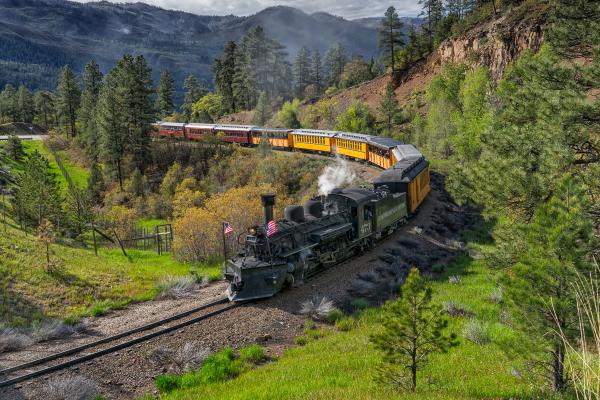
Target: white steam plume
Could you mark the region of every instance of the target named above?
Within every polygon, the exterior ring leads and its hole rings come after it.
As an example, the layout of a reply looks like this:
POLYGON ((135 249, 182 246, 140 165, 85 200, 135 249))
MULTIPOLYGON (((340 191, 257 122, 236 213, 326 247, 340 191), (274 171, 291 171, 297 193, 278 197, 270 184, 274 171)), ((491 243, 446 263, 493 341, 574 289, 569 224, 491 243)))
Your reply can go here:
POLYGON ((319 194, 325 196, 331 193, 333 189, 352 183, 356 179, 356 175, 352 169, 351 169, 346 161, 338 158, 336 161, 335 165, 326 167, 323 172, 318 178, 319 194))

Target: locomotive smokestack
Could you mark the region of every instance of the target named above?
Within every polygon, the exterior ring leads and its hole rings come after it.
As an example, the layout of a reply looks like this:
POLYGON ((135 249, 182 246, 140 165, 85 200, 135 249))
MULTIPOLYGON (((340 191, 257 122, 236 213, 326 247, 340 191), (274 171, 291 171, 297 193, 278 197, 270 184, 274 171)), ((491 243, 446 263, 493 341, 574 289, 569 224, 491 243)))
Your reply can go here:
POLYGON ((275 194, 264 194, 262 195, 261 196, 262 202, 264 209, 264 216, 265 220, 264 223, 265 225, 272 220, 273 220, 273 208, 275 204, 275 194))

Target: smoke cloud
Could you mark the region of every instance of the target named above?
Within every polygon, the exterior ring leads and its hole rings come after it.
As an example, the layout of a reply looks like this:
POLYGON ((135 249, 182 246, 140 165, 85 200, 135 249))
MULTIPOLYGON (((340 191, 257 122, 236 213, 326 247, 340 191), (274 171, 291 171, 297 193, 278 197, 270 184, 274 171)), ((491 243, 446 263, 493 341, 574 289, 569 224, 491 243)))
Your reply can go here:
POLYGON ((319 194, 325 196, 331 193, 333 189, 350 184, 356 179, 356 175, 352 169, 351 169, 346 161, 338 158, 334 166, 327 166, 319 177, 318 180, 319 194))

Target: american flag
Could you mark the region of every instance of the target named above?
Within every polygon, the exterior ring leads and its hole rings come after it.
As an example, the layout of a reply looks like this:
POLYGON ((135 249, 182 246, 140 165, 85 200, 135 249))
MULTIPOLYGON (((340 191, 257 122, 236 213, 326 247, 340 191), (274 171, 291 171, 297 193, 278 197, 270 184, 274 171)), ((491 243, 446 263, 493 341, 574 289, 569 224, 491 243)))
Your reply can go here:
POLYGON ((227 235, 233 233, 233 228, 231 224, 227 222, 224 222, 223 224, 224 234, 227 235))
POLYGON ((277 231, 277 225, 275 221, 273 220, 272 220, 268 222, 266 226, 266 233, 267 237, 270 237, 274 235, 277 231))

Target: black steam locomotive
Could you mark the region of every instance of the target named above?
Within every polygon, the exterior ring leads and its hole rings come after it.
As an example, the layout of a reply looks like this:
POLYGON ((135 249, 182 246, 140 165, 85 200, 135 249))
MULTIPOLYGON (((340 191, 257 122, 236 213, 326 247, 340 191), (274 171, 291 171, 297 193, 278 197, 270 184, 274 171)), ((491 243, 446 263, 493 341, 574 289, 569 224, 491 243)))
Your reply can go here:
POLYGON ((274 195, 269 194, 261 196, 265 212, 265 227, 252 227, 245 239, 244 251, 226 262, 225 277, 229 282, 228 295, 231 301, 244 301, 273 296, 285 287, 301 283, 306 278, 326 268, 374 246, 379 239, 397 229, 422 202, 429 192, 429 171, 427 159, 420 154, 413 154, 386 171, 375 180, 373 189, 359 188, 335 189, 326 197, 309 201, 303 206, 290 206, 285 209, 285 219, 277 221, 277 232, 268 237, 266 226, 273 218, 274 195))

